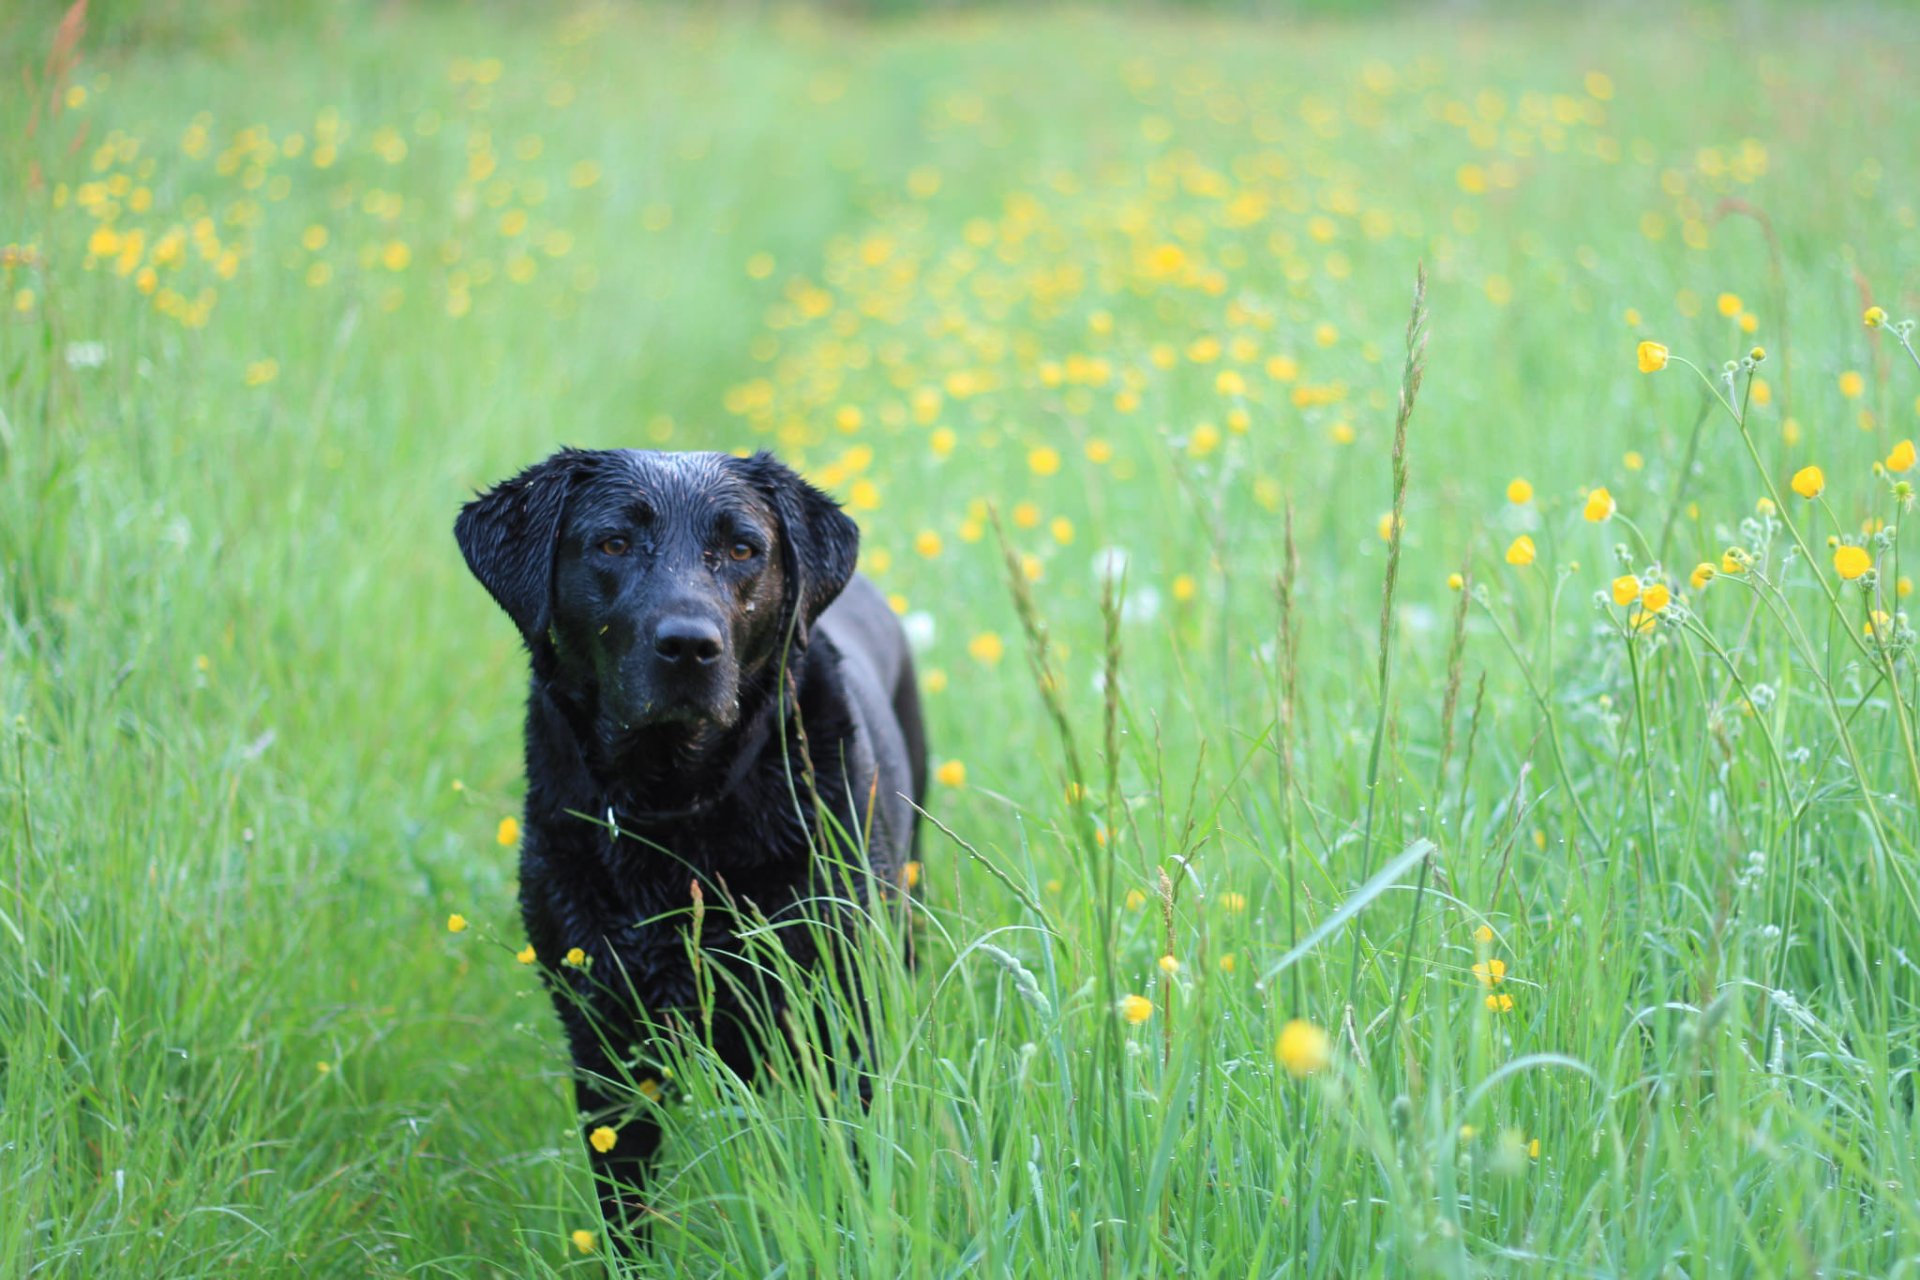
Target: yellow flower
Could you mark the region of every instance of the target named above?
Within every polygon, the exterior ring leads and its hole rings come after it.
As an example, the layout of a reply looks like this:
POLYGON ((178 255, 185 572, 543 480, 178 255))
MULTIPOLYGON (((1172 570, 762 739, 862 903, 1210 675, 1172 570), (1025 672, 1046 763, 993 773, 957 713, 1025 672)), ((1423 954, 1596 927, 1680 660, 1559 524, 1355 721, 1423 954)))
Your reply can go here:
POLYGON ((1488 1009, 1497 1013, 1511 1011, 1514 1005, 1513 997, 1506 993, 1493 993, 1485 996, 1485 1004, 1488 1009))
POLYGON ((529 944, 517 952, 515 958, 521 965, 532 965, 537 958, 534 946, 529 944))
POLYGON ((1600 523, 1610 519, 1617 509, 1617 505, 1609 490, 1603 486, 1592 490, 1588 496, 1583 511, 1584 518, 1587 522, 1600 523))
POLYGON ((1157 962, 1159 969, 1166 974, 1171 975, 1178 973, 1181 967, 1180 961, 1172 954, 1161 955, 1157 962))
POLYGON ((1456 591, 1462 590, 1464 586, 1464 578, 1462 574, 1458 572, 1450 573, 1447 579, 1447 585, 1449 590, 1456 591))
POLYGON ((1647 587, 1641 597, 1641 605, 1647 612, 1656 614, 1662 612, 1671 602, 1671 591, 1664 583, 1654 583, 1647 587))
POLYGON ((1233 952, 1223 954, 1219 959, 1218 964, 1220 970, 1225 973, 1231 973, 1235 971, 1236 965, 1236 958, 1233 952))
POLYGON ((1628 623, 1630 630, 1636 634, 1645 634, 1651 632, 1659 624, 1656 614, 1642 607, 1635 607, 1628 616, 1628 623))
POLYGON ((448 931, 457 934, 465 931, 468 927, 468 922, 463 915, 456 913, 449 915, 446 925, 448 931))
POLYGON ((915 541, 915 550, 925 558, 933 558, 939 555, 943 547, 943 541, 938 532, 929 529, 920 531, 917 535, 915 541))
POLYGON ((917 887, 922 877, 922 863, 916 860, 907 862, 903 868, 903 879, 906 889, 911 890, 917 887))
POLYGON ((1856 371, 1849 370, 1839 375, 1838 386, 1842 395, 1850 399, 1857 398, 1863 393, 1865 385, 1863 376, 1856 371))
POLYGON ((1623 458, 1623 464, 1628 470, 1635 471, 1643 470, 1645 464, 1643 455, 1639 452, 1630 450, 1626 452, 1623 458))
POLYGON ((1403 528, 1404 520, 1396 522, 1392 512, 1382 513, 1377 523, 1377 533, 1382 542, 1391 541, 1397 527, 1403 528))
POLYGON ((1720 314, 1727 317, 1737 316, 1742 310, 1742 303, 1738 295, 1728 292, 1722 292, 1715 301, 1720 314))
POLYGON ((1528 1144, 1527 1150, 1530 1158, 1538 1160, 1540 1154, 1541 1146, 1540 1142, 1538 1138, 1533 1138, 1528 1144))
POLYGON ((1863 633, 1870 637, 1876 637, 1885 638, 1893 624, 1893 618, 1885 612, 1880 610, 1873 610, 1863 625, 1863 633))
POLYGON ((1746 570, 1748 561, 1746 553, 1738 548, 1728 548, 1723 554, 1720 564, 1720 572, 1734 575, 1743 574, 1746 570))
POLYGON ((1867 308, 1863 315, 1863 321, 1867 328, 1879 328, 1885 326, 1887 319, 1887 312, 1882 308, 1876 305, 1867 308))
POLYGON ((1505 553, 1505 559, 1510 564, 1523 567, 1533 563, 1536 556, 1536 548, 1531 538, 1523 534, 1514 539, 1505 553))
POLYGON ((1702 562, 1695 567, 1689 578, 1689 585, 1696 591, 1703 590, 1718 572, 1712 563, 1702 562))
POLYGON ((611 1127, 603 1125, 594 1129, 589 1136, 589 1142, 596 1151, 604 1154, 611 1151, 616 1146, 618 1138, 617 1131, 611 1127))
POLYGON ((244 385, 251 388, 267 385, 277 378, 280 370, 277 360, 270 358, 248 363, 243 374, 244 385))
POLYGON ((1816 465, 1811 465, 1798 470, 1791 479, 1792 490, 1802 497, 1810 500, 1816 498, 1823 492, 1825 484, 1823 470, 1816 465))
POLYGON ((1121 1017, 1130 1024, 1137 1025, 1143 1023, 1151 1017, 1154 1011, 1154 1007, 1151 1001, 1145 997, 1135 994, 1130 994, 1121 998, 1118 1004, 1118 1011, 1121 1017))
POLYGON ((1531 501, 1534 492, 1531 484, 1523 478, 1516 478, 1507 485, 1506 496, 1509 502, 1519 506, 1531 501))
POLYGON ((563 963, 568 967, 579 968, 584 967, 587 958, 582 948, 576 946, 568 949, 563 959, 563 963))
POLYGON ((572 1243, 581 1254, 592 1253, 596 1245, 596 1238, 593 1232, 583 1229, 572 1231, 570 1238, 572 1243))
POLYGON ((1043 476, 1051 476, 1059 471, 1061 464, 1061 457, 1057 450, 1051 447, 1041 446, 1031 450, 1028 455, 1028 465, 1035 474, 1043 476))
POLYGON ((1897 443, 1885 461, 1886 469, 1891 472, 1902 473, 1912 468, 1916 461, 1916 451, 1914 443, 1911 439, 1904 439, 1897 443))
POLYGON ((957 788, 963 786, 966 780, 966 765, 960 760, 949 760, 942 763, 936 770, 936 779, 945 786, 957 788))
POLYGON ((405 270, 410 263, 412 257, 410 247, 403 241, 396 240, 387 244, 382 251, 381 258, 382 263, 389 271, 398 272, 405 270))
POLYGON ((657 1102, 662 1098, 662 1090, 659 1082, 651 1077, 640 1080, 637 1087, 640 1093, 650 1101, 657 1102))
POLYGON ((1651 341, 1643 341, 1638 344, 1637 350, 1638 368, 1643 373, 1650 373, 1659 371, 1665 368, 1669 359, 1669 351, 1665 345, 1651 341))
POLYGON ((1641 583, 1636 575, 1623 575, 1613 580, 1610 591, 1613 600, 1617 605, 1625 607, 1640 597, 1641 583))
POLYGON ((1507 968, 1503 960, 1496 958, 1483 962, 1472 965, 1472 971, 1482 984, 1490 987, 1500 985, 1504 980, 1507 968))
POLYGON ((1147 902, 1147 895, 1141 890, 1137 888, 1128 889, 1125 899, 1125 904, 1128 910, 1137 911, 1147 902))
POLYGON ((1491 944, 1495 938, 1494 932, 1489 925, 1481 924, 1474 932, 1474 937, 1477 942, 1484 944, 1491 944))
POLYGON ((1194 578, 1188 574, 1179 574, 1173 580, 1170 588, 1173 598, 1177 601, 1183 603, 1191 601, 1197 593, 1197 584, 1194 578))
POLYGON ((1247 898, 1245 894, 1237 891, 1227 891, 1218 895, 1222 908, 1231 913, 1238 913, 1244 911, 1247 905, 1247 898))
POLYGON ((520 835, 520 827, 518 821, 513 817, 509 816, 501 819, 497 827, 496 836, 497 843, 503 846, 512 846, 518 843, 520 835))
POLYGON ((1284 1026, 1275 1048, 1275 1059, 1297 1080, 1326 1068, 1331 1058, 1331 1041, 1326 1031, 1312 1023, 1302 1019, 1293 1019, 1284 1026))
POLYGON ((998 634, 990 631, 977 634, 969 641, 968 652, 976 660, 987 665, 997 664, 1004 655, 1004 645, 998 634))
POLYGON ((1871 568, 1873 563, 1871 555, 1862 547, 1850 545, 1843 545, 1836 550, 1834 557, 1834 568, 1841 578, 1849 581, 1859 578, 1871 568))

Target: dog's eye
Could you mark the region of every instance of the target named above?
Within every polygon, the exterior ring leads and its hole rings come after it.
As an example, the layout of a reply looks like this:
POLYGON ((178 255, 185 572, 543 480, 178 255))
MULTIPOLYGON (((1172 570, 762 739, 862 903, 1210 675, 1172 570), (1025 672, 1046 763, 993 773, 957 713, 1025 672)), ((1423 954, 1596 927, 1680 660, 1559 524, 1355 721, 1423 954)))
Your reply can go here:
POLYGON ((599 549, 604 553, 611 556, 625 556, 631 547, 627 538, 615 536, 607 539, 599 544, 599 549))
POLYGON ((745 561, 751 559, 756 553, 755 547, 751 544, 744 541, 737 541, 730 546, 729 554, 734 561, 745 561))

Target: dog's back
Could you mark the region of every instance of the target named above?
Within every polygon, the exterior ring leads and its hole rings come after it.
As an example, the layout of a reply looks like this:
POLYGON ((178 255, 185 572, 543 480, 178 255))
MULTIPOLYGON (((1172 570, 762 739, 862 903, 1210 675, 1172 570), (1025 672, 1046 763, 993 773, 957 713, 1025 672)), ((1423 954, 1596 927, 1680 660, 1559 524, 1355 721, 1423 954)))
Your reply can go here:
MULTIPOLYGON (((871 581, 857 574, 817 623, 816 632, 830 642, 839 655, 839 672, 859 731, 867 737, 876 772, 873 805, 876 822, 870 852, 877 872, 893 880, 916 843, 918 824, 912 806, 924 803, 927 778, 927 756, 923 717, 911 655, 903 630, 884 596, 871 581), (887 827, 884 840, 878 826, 883 820, 887 827), (883 855, 894 865, 879 865, 883 855)), ((855 797, 864 806, 867 797, 855 797)))

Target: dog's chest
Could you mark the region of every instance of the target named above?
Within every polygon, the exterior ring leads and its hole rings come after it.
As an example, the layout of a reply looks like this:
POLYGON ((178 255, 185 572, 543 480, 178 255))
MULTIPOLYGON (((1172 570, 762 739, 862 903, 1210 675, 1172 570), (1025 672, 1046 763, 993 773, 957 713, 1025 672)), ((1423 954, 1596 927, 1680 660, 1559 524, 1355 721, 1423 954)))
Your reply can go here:
POLYGON ((607 942, 630 971, 646 977, 656 999, 680 1004, 679 986, 687 982, 690 944, 709 954, 737 954, 741 936, 761 921, 785 918, 808 895, 812 858, 807 829, 794 816, 729 806, 732 812, 717 813, 701 823, 682 823, 670 835, 622 820, 622 834, 604 854, 610 891, 603 922, 607 942))

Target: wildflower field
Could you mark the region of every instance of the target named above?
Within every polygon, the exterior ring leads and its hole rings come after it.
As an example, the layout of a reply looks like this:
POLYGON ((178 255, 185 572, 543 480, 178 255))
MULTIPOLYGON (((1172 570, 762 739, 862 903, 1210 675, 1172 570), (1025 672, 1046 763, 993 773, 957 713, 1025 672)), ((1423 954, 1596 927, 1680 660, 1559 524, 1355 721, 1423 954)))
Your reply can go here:
POLYGON ((10 6, 0 19, 0 1273, 9 1276, 791 1276, 1916 1275, 1920 1270, 1920 654, 1908 609, 1920 375, 1907 318, 1920 315, 1920 17, 1896 5, 1409 9, 1260 20, 1202 12, 997 9, 862 18, 840 10, 342 4, 10 6), (913 968, 883 917, 869 952, 876 1046, 863 1065, 803 1036, 748 1086, 686 1039, 633 1094, 667 1126, 649 1246, 623 1262, 598 1218, 559 1033, 514 906, 524 654, 451 540, 458 503, 560 445, 776 451, 844 501, 916 646, 936 765, 912 894, 913 968))

